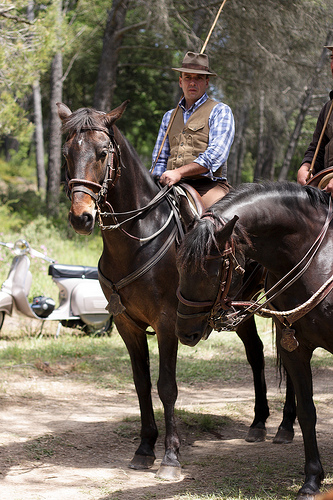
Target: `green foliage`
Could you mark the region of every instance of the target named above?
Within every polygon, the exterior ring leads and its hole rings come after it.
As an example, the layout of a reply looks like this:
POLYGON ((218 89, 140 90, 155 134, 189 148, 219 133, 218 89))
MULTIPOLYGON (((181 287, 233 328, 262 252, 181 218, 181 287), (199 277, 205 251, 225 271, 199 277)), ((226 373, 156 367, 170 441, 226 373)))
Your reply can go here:
POLYGON ((242 169, 242 182, 251 182, 253 178, 253 173, 255 165, 255 160, 252 155, 250 151, 246 153, 243 164, 242 169))
POLYGON ((54 44, 54 29, 50 29, 54 24, 54 8, 52 3, 46 9, 41 10, 35 9, 35 19, 30 21, 27 18, 27 1, 17 0, 12 4, 8 3, 6 7, 11 16, 1 18, 0 49, 0 65, 1 69, 0 82, 0 97, 1 101, 0 112, 0 135, 12 135, 22 140, 29 134, 31 142, 32 130, 27 111, 26 98, 31 92, 31 87, 34 81, 39 79, 41 73, 47 69, 54 44))
MULTIPOLYGON (((249 117, 243 134, 245 154, 242 169, 242 181, 251 181, 258 151, 260 95, 264 94, 264 134, 275 171, 279 171, 304 91, 313 75, 328 31, 332 23, 331 2, 268 0, 263 10, 261 0, 250 2, 242 0, 236 4, 231 2, 226 4, 211 37, 206 50, 210 57, 211 66, 220 76, 211 80, 213 96, 230 104, 237 117, 241 115, 241 110, 248 106, 249 117)), ((34 167, 31 88, 34 81, 41 81, 46 144, 48 140, 47 126, 50 106, 55 106, 49 100, 49 78, 52 58, 56 51, 61 51, 64 65, 63 101, 74 110, 84 106, 92 106, 95 84, 102 51, 104 30, 111 6, 108 0, 62 2, 62 13, 59 18, 59 0, 34 1, 34 20, 27 22, 27 0, 18 0, 7 5, 13 17, 1 17, 0 52, 0 132, 2 137, 11 135, 19 139, 19 150, 9 168, 14 170, 21 168, 21 176, 32 179, 34 167)), ((218 6, 206 0, 190 7, 186 2, 152 1, 142 2, 132 1, 127 9, 124 29, 120 33, 122 44, 120 48, 115 91, 112 105, 116 106, 126 99, 131 101, 118 125, 137 150, 145 165, 149 167, 159 125, 164 112, 175 105, 180 94, 176 74, 169 68, 179 64, 186 49, 200 50, 215 17, 218 6)), ((308 115, 315 119, 331 85, 331 76, 328 64, 314 90, 317 95, 308 115)), ((298 165, 308 143, 310 120, 304 126, 288 177, 294 181, 298 165)))
POLYGON ((23 145, 29 140, 29 146, 33 131, 33 126, 29 121, 25 110, 7 89, 2 88, 0 83, 0 99, 1 103, 0 112, 0 130, 2 135, 12 135, 18 138, 23 145))

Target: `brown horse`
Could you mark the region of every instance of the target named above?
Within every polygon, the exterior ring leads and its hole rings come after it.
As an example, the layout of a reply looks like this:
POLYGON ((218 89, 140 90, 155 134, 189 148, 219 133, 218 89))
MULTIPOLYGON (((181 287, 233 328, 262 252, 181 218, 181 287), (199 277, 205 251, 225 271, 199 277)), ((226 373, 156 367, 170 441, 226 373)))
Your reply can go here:
MULTIPOLYGON (((146 336, 148 326, 152 327, 157 336, 160 362, 159 366, 158 393, 164 407, 166 435, 165 440, 165 453, 158 475, 164 478, 178 478, 181 470, 178 458, 180 441, 177 433, 174 412, 177 395, 176 375, 177 339, 175 335, 175 328, 177 305, 176 291, 178 284, 178 274, 176 266, 176 243, 181 230, 173 202, 168 197, 167 191, 158 187, 153 178, 139 160, 138 156, 114 124, 126 107, 126 103, 107 114, 88 108, 80 109, 73 113, 66 105, 58 103, 58 112, 68 136, 63 150, 67 163, 67 186, 71 197, 70 222, 78 233, 86 235, 92 233, 97 215, 102 232, 103 250, 99 263, 99 278, 117 328, 127 347, 131 360, 134 380, 141 412, 141 442, 130 464, 131 468, 140 469, 151 467, 155 460, 154 448, 158 433, 152 406, 148 348, 146 336)), ((236 330, 244 344, 248 360, 252 367, 255 389, 255 417, 248 434, 248 441, 263 440, 265 435, 265 422, 269 415, 264 374, 263 345, 257 333, 255 323, 253 317, 236 330)), ((292 425, 295 418, 294 401, 292 395, 284 413, 285 417, 277 441, 291 441, 293 433, 292 425)))
POLYGON ((297 416, 302 431, 305 451, 305 481, 298 494, 299 499, 313 499, 318 492, 324 475, 319 455, 316 438, 316 412, 313 400, 310 359, 315 348, 321 347, 333 353, 332 321, 333 317, 333 266, 332 253, 333 245, 332 212, 330 195, 312 187, 302 187, 293 183, 277 183, 272 185, 246 184, 210 208, 210 214, 198 221, 193 229, 187 233, 179 252, 179 271, 180 275, 178 316, 176 326, 176 334, 186 345, 195 345, 207 329, 207 320, 221 324, 237 317, 242 318, 259 311, 273 316, 277 327, 277 349, 294 385, 297 402, 297 416), (266 281, 266 306, 257 301, 244 307, 234 298, 241 284, 241 277, 234 272, 229 278, 229 287, 223 286, 223 299, 219 308, 215 298, 221 295, 221 277, 225 272, 226 266, 244 265, 247 259, 254 259, 268 270, 266 281), (207 312, 207 303, 216 304, 214 313, 207 312), (196 306, 197 319, 192 318, 193 306, 196 306))

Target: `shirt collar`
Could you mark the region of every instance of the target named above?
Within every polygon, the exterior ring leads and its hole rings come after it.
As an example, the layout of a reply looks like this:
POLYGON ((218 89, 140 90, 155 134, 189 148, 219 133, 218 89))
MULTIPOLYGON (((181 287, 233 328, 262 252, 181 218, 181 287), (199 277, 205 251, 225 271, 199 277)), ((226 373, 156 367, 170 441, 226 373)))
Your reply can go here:
POLYGON ((207 93, 204 93, 202 97, 200 98, 188 109, 185 108, 185 97, 182 98, 179 104, 179 105, 182 109, 188 113, 194 111, 208 99, 208 97, 207 93))

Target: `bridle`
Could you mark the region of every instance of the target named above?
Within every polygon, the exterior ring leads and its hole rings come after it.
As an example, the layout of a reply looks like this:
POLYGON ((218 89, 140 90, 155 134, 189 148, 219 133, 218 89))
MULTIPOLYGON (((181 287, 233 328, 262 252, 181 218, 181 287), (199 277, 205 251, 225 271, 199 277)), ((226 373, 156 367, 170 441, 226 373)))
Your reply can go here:
POLYGON ((104 180, 101 184, 84 179, 77 178, 69 179, 67 174, 67 184, 70 198, 74 192, 83 192, 91 196, 95 201, 97 207, 107 204, 106 198, 109 190, 115 186, 121 174, 121 157, 120 148, 115 139, 113 131, 103 127, 83 127, 79 132, 83 132, 95 130, 106 133, 110 140, 108 147, 104 180), (117 161, 114 160, 116 156, 117 161))
POLYGON ((110 139, 107 156, 105 174, 102 184, 79 178, 70 179, 66 170, 66 177, 69 199, 76 192, 83 192, 89 195, 94 200, 97 211, 99 224, 101 230, 112 230, 119 229, 130 238, 143 242, 147 242, 153 239, 166 229, 172 220, 175 219, 179 234, 181 239, 183 236, 183 230, 180 223, 177 210, 170 196, 170 191, 174 192, 174 187, 161 187, 158 193, 147 205, 131 211, 116 213, 107 199, 109 191, 114 188, 118 180, 121 176, 121 171, 124 166, 122 160, 120 147, 114 136, 113 130, 102 127, 82 127, 80 132, 92 131, 93 130, 104 132, 110 139), (129 234, 122 226, 145 213, 148 213, 152 208, 156 206, 165 199, 167 200, 171 208, 170 213, 165 223, 155 233, 145 237, 139 237, 129 234), (111 217, 113 223, 106 225, 104 219, 111 217), (118 221, 119 216, 125 217, 122 221, 118 221))
MULTIPOLYGON (((333 206, 331 197, 330 197, 328 210, 324 224, 316 239, 304 256, 293 268, 267 291, 261 290, 264 292, 263 297, 267 300, 261 301, 257 300, 241 301, 235 300, 242 292, 246 287, 247 282, 251 280, 252 274, 243 285, 234 300, 228 297, 232 276, 233 269, 240 274, 244 274, 244 270, 238 263, 234 253, 234 242, 232 236, 226 243, 225 250, 217 257, 222 259, 219 284, 215 301, 190 301, 184 298, 181 293, 179 287, 177 291, 177 299, 183 304, 190 307, 211 307, 211 311, 192 314, 183 314, 177 311, 178 318, 186 319, 190 319, 198 317, 207 317, 208 324, 214 329, 218 331, 224 330, 228 331, 233 330, 243 322, 255 314, 273 317, 278 315, 271 304, 274 299, 281 294, 301 277, 309 267, 322 243, 326 235, 328 228, 333 217, 333 206), (268 305, 271 311, 264 308, 268 305)), ((298 312, 290 311, 280 313, 282 320, 279 316, 280 322, 284 321, 283 317, 287 318, 288 314, 295 321, 305 315, 310 310, 309 301, 298 308, 298 312)), ((318 297, 311 301, 311 308, 315 307, 332 289, 332 279, 327 281, 318 297)), ((225 224, 224 220, 219 218, 220 223, 225 224)))
POLYGON ((67 179, 68 190, 70 195, 76 192, 82 192, 88 194, 94 200, 99 218, 99 223, 101 230, 110 229, 110 230, 119 229, 129 237, 138 241, 145 243, 155 238, 169 226, 170 222, 174 219, 176 223, 157 252, 136 270, 115 283, 103 274, 99 260, 98 269, 99 281, 111 290, 111 294, 109 301, 108 310, 115 316, 122 313, 127 317, 127 319, 139 329, 145 332, 145 329, 140 327, 131 317, 127 312, 121 301, 119 291, 133 282, 145 274, 159 262, 169 250, 176 240, 183 237, 183 231, 177 210, 172 200, 168 198, 169 192, 174 189, 166 186, 160 190, 146 206, 127 212, 116 213, 107 199, 110 189, 114 188, 121 175, 121 170, 124 166, 121 157, 121 150, 114 136, 113 132, 103 127, 88 127, 86 128, 81 128, 81 132, 96 130, 106 133, 110 139, 106 161, 106 168, 104 178, 102 184, 79 178, 67 179), (162 227, 147 237, 138 237, 131 235, 121 227, 123 224, 145 213, 148 213, 153 208, 166 199, 170 208, 170 213, 162 227), (104 217, 112 217, 113 224, 106 226, 103 222, 104 217), (117 218, 119 216, 125 217, 122 222, 118 222, 117 218), (106 208, 109 211, 101 211, 106 208))
MULTIPOLYGON (((197 308, 210 308, 210 310, 197 313, 184 314, 177 310, 177 316, 182 319, 206 318, 209 325, 214 329, 218 329, 218 319, 232 308, 232 301, 229 295, 230 288, 234 271, 238 274, 243 276, 245 271, 238 261, 235 255, 235 245, 234 240, 232 237, 226 242, 224 250, 217 255, 207 255, 206 260, 221 259, 221 264, 219 268, 218 283, 216 296, 214 300, 206 301, 194 301, 186 299, 180 292, 180 287, 178 286, 176 294, 179 302, 188 307, 197 308)), ((205 213, 201 218, 211 218, 211 213, 205 213)), ((225 226, 225 222, 221 219, 218 220, 225 226)))

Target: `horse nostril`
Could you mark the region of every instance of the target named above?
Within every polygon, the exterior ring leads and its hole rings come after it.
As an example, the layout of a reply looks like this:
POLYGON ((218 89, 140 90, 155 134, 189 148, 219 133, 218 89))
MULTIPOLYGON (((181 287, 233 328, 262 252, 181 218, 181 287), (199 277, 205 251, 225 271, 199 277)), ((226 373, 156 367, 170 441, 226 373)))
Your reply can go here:
POLYGON ((93 218, 92 214, 88 213, 84 213, 83 215, 82 213, 82 217, 85 222, 85 224, 91 224, 93 222, 93 218))
POLYGON ((85 212, 79 215, 75 215, 70 210, 68 217, 70 223, 76 232, 80 233, 81 234, 90 234, 92 231, 94 227, 94 215, 88 212, 85 212))

